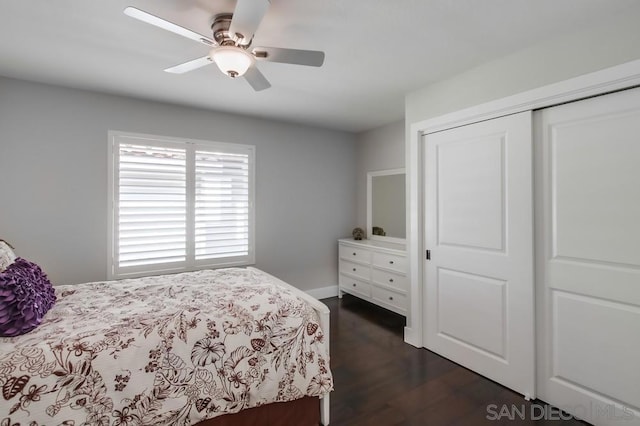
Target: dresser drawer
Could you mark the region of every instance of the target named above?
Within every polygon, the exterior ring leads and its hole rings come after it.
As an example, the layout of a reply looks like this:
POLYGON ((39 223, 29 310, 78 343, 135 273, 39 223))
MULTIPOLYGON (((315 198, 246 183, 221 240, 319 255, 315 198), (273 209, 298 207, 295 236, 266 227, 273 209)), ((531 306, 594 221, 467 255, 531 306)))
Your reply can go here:
POLYGON ((387 305, 393 308, 392 310, 402 313, 406 313, 407 300, 406 296, 389 290, 384 289, 379 287, 373 286, 371 290, 372 290, 372 297, 374 301, 378 302, 383 305, 387 305))
POLYGON ((382 285, 396 288, 399 290, 406 291, 408 288, 408 280, 406 276, 397 273, 384 270, 376 269, 374 268, 372 271, 372 279, 374 283, 382 285))
POLYGON ((345 274, 352 275, 367 281, 371 279, 371 271, 370 266, 347 261, 343 260, 339 260, 339 270, 341 274, 345 274))
POLYGON ((339 280, 340 288, 344 291, 361 295, 370 298, 371 296, 371 288, 370 284, 361 280, 343 275, 341 273, 339 280))
POLYGON ((367 263, 371 263, 371 253, 368 249, 354 247, 345 245, 339 245, 339 254, 340 258, 353 261, 367 263))
POLYGON ((407 264, 406 257, 404 256, 397 255, 380 252, 373 252, 373 265, 378 267, 385 268, 401 272, 406 274, 407 268, 407 264))

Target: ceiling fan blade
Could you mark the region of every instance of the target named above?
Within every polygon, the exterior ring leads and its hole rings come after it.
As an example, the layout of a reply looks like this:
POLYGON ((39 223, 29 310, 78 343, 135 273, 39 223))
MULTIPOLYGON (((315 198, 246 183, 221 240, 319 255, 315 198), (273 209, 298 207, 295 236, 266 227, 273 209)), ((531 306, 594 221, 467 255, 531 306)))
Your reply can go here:
POLYGON ((256 59, 282 63, 319 67, 323 65, 325 54, 321 51, 302 50, 272 47, 257 47, 252 50, 256 58, 256 59))
POLYGON ((213 60, 208 56, 203 57, 199 58, 174 66, 166 69, 164 71, 169 73, 180 74, 188 72, 202 67, 213 63, 213 60))
POLYGON ((271 85, 264 75, 263 75, 255 65, 250 67, 244 75, 244 77, 246 80, 252 87, 255 91, 261 91, 269 88, 271 85))
POLYGON ((248 45, 251 41, 255 32, 267 11, 270 4, 269 0, 238 0, 229 29, 229 33, 235 40, 239 44, 244 45, 248 45))
POLYGON ((201 43, 210 46, 214 46, 216 43, 210 38, 173 23, 141 10, 133 7, 128 7, 124 9, 124 13, 129 16, 144 22, 166 30, 201 43))

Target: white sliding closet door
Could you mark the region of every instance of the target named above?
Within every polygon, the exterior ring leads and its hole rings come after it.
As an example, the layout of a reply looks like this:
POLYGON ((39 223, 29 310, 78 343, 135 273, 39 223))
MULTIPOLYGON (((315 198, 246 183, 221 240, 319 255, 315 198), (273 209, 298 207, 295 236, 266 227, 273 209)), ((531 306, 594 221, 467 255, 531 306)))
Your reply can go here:
POLYGON ((536 113, 537 177, 537 223, 539 227, 537 241, 538 392, 540 398, 596 425, 640 426, 640 89, 634 89, 546 109, 536 113))
POLYGON ((534 336, 533 243, 532 144, 531 111, 516 114, 435 133, 424 136, 425 150, 425 240, 432 259, 425 262, 426 280, 425 303, 426 310, 425 339, 427 348, 529 397, 534 397, 534 336))

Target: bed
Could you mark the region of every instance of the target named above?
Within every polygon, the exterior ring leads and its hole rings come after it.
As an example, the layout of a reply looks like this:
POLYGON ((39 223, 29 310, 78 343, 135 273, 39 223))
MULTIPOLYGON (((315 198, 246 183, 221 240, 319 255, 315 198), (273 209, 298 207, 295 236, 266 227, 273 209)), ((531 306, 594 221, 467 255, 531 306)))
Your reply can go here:
POLYGON ((0 424, 39 426, 46 425, 231 425, 267 424, 264 419, 279 419, 288 425, 287 415, 294 416, 298 425, 329 424, 329 394, 333 385, 329 364, 329 311, 325 305, 273 276, 254 268, 228 268, 170 275, 55 287, 57 301, 37 328, 19 337, 0 337, 0 424))

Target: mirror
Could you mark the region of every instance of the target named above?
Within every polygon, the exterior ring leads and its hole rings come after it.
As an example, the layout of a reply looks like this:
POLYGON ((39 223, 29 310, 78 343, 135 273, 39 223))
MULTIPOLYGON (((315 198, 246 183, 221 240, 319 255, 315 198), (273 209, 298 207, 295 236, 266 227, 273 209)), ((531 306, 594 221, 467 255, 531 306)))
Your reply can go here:
POLYGON ((391 170, 367 172, 367 189, 368 193, 367 200, 368 204, 367 213, 367 234, 369 239, 396 242, 405 242, 406 232, 406 216, 405 169, 395 169, 391 170))

